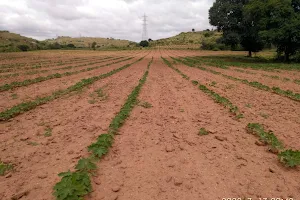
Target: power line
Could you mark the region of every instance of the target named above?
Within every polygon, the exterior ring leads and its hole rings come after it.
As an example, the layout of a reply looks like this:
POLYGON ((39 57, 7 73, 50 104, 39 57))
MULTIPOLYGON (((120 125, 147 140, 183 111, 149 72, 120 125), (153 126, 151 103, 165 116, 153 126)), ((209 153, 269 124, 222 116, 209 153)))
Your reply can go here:
POLYGON ((147 24, 148 26, 147 21, 147 17, 144 13, 143 20, 143 29, 142 36, 142 40, 148 40, 148 35, 147 24))

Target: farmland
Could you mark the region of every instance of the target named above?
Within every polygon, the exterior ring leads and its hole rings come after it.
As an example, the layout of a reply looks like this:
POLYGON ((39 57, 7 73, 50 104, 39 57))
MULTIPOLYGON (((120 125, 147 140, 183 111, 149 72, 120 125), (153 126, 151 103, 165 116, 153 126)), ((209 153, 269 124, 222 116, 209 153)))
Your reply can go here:
POLYGON ((60 199, 154 199, 191 199, 254 198, 300 198, 300 151, 300 64, 275 63, 263 58, 245 58, 246 52, 156 49, 113 51, 62 50, 13 53, 1 53, 0 61, 0 199, 33 199, 37 200, 60 199))

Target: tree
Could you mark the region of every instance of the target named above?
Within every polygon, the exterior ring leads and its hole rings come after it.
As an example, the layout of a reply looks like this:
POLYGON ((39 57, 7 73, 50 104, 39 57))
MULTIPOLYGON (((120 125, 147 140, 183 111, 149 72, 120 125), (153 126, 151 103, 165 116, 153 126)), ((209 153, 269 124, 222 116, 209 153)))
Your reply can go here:
POLYGON ((23 45, 19 45, 17 46, 19 50, 20 49, 22 51, 28 51, 29 50, 29 46, 27 45, 21 44, 23 45))
POLYGON ((139 45, 143 47, 148 47, 149 46, 149 42, 146 40, 142 40, 144 41, 141 41, 139 45))
POLYGON ((195 32, 195 29, 193 27, 192 32, 195 32))
POLYGON ((153 41, 150 37, 148 40, 148 42, 152 42, 153 41))
POLYGON ((66 46, 69 48, 76 48, 74 44, 71 43, 66 46))
POLYGON ((245 5, 250 1, 248 0, 217 0, 210 9, 209 12, 209 20, 211 25, 216 26, 218 31, 223 31, 223 36, 222 40, 225 45, 231 46, 231 49, 235 49, 238 44, 240 44, 249 52, 248 56, 252 56, 252 52, 256 52, 260 51, 263 47, 263 43, 258 34, 258 30, 257 25, 250 17, 246 18, 244 14, 244 9, 245 5))
POLYGON ((96 48, 97 43, 95 42, 93 42, 91 46, 94 51, 96 48))
POLYGON ((274 44, 277 48, 277 52, 279 56, 284 52, 284 61, 289 62, 290 56, 295 54, 300 48, 300 0, 253 0, 245 7, 245 13, 249 16, 253 16, 258 23, 259 29, 259 35, 267 42, 274 44))

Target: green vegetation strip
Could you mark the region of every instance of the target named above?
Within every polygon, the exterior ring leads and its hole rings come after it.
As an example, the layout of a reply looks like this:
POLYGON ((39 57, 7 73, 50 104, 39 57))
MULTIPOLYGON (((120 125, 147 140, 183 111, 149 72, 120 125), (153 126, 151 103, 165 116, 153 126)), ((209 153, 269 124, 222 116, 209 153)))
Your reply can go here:
POLYGON ((59 78, 76 74, 93 70, 108 66, 114 64, 115 64, 126 61, 134 58, 132 57, 117 61, 103 65, 94 67, 87 68, 77 71, 69 72, 61 73, 63 74, 57 73, 46 76, 38 77, 34 79, 28 79, 21 82, 13 82, 9 84, 5 84, 1 86, 0 87, 0 92, 6 91, 12 89, 19 87, 27 86, 33 84, 40 82, 41 82, 52 79, 59 78))
POLYGON ((255 135, 259 137, 261 142, 262 142, 267 145, 269 145, 269 150, 274 153, 279 155, 278 156, 278 157, 281 163, 288 167, 294 167, 300 165, 300 151, 296 150, 296 151, 290 149, 286 150, 285 151, 284 146, 282 142, 276 137, 272 131, 270 131, 266 132, 261 124, 255 123, 249 123, 246 128, 247 132, 255 135))
POLYGON ((207 71, 214 74, 223 76, 224 77, 231 80, 238 81, 242 83, 253 87, 262 90, 272 92, 281 96, 290 98, 291 99, 296 101, 300 101, 300 94, 298 93, 293 93, 292 91, 288 90, 283 90, 278 87, 273 87, 271 88, 268 86, 258 82, 257 81, 251 82, 245 79, 241 79, 227 75, 223 74, 220 72, 200 66, 196 66, 196 64, 200 64, 199 61, 192 60, 189 58, 184 58, 184 60, 172 57, 170 57, 174 60, 182 63, 186 65, 187 66, 196 68, 200 69, 204 71, 207 71))
POLYGON ((249 68, 253 69, 258 70, 258 69, 268 71, 273 71, 274 69, 287 70, 300 70, 300 66, 299 64, 295 64, 277 63, 272 60, 264 58, 253 58, 241 56, 229 56, 231 57, 225 56, 206 56, 202 57, 197 56, 193 57, 193 58, 202 62, 209 65, 214 65, 219 66, 222 68, 228 68, 231 66, 239 67, 244 68, 249 68))
MULTIPOLYGON (((192 84, 195 85, 195 86, 199 84, 199 87, 199 89, 212 98, 215 102, 224 106, 224 107, 229 109, 230 113, 234 114, 235 115, 235 119, 239 119, 244 117, 243 116, 240 112, 237 106, 236 106, 226 98, 221 96, 212 90, 208 89, 205 85, 200 84, 199 83, 198 81, 192 80, 192 84)), ((189 77, 183 73, 178 69, 171 64, 168 60, 162 57, 163 61, 167 64, 167 66, 171 68, 181 75, 184 78, 188 80, 189 80, 189 77)))
POLYGON ((79 91, 85 87, 92 84, 97 81, 103 79, 116 73, 124 69, 129 67, 134 64, 142 60, 145 57, 143 57, 138 60, 130 64, 127 64, 120 68, 115 69, 107 73, 99 75, 100 76, 95 76, 85 79, 83 79, 75 84, 67 88, 68 89, 54 91, 50 96, 43 97, 39 97, 32 101, 25 102, 17 105, 0 113, 0 121, 3 121, 8 120, 16 116, 25 112, 33 109, 40 105, 44 104, 58 98, 75 91, 79 91))
POLYGON ((58 175, 63 178, 53 187, 54 191, 53 195, 55 196, 57 200, 82 200, 85 195, 89 194, 92 190, 91 182, 91 178, 97 168, 95 162, 101 159, 105 155, 109 152, 109 148, 113 145, 114 137, 118 132, 118 131, 128 117, 130 113, 134 107, 137 103, 137 99, 141 89, 145 82, 147 78, 149 72, 149 68, 152 62, 153 58, 148 65, 147 69, 139 83, 134 89, 128 97, 125 103, 122 107, 118 114, 114 117, 110 124, 108 132, 100 135, 95 143, 93 143, 88 147, 88 151, 93 153, 87 158, 81 158, 78 162, 73 173, 69 170, 70 171, 61 173, 58 175))

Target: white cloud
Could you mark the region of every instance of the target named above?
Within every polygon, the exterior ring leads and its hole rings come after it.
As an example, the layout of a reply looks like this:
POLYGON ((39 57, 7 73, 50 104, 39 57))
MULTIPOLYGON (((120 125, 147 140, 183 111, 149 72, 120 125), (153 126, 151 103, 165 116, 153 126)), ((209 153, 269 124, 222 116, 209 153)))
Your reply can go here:
POLYGON ((141 40, 142 28, 142 16, 145 12, 148 17, 148 34, 150 38, 155 39, 172 36, 181 32, 190 31, 193 27, 197 30, 202 30, 210 27, 208 20, 208 11, 214 0, 111 0, 107 1, 91 0, 0 0, 0 30, 7 30, 38 39, 54 38, 57 35, 71 36, 76 37, 80 35, 84 36, 103 37, 111 37, 136 41, 141 40))

